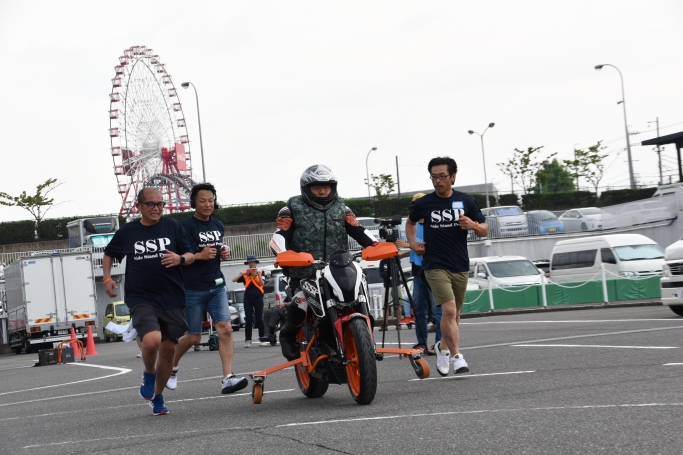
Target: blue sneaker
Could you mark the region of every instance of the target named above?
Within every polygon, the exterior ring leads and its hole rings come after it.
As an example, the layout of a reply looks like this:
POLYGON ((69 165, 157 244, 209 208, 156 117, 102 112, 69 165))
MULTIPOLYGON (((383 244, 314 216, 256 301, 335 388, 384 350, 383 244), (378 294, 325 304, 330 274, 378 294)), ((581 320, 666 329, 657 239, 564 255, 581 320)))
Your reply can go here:
POLYGON ((151 400, 154 396, 155 383, 156 379, 156 375, 147 373, 148 372, 143 372, 141 385, 139 391, 141 397, 146 400, 151 400))
POLYGON ((154 415, 165 415, 169 413, 169 410, 165 407, 164 402, 163 395, 155 395, 149 403, 154 415))

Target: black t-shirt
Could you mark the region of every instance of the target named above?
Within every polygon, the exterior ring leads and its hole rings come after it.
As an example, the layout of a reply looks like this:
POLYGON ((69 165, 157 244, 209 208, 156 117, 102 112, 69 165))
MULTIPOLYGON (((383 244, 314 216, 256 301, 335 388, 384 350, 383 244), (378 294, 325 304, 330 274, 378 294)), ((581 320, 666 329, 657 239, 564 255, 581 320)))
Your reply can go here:
POLYGON ((161 262, 163 251, 169 250, 177 254, 181 254, 192 251, 186 233, 177 220, 163 217, 153 226, 144 226, 139 219, 126 224, 118 230, 105 249, 104 254, 120 261, 126 256, 125 293, 126 304, 131 307, 141 303, 164 309, 181 308, 185 306, 185 295, 183 283, 183 266, 165 267, 161 262))
POLYGON ((217 249, 217 255, 211 260, 196 260, 190 265, 183 269, 183 274, 185 289, 190 290, 203 291, 210 290, 216 287, 225 285, 225 280, 220 268, 220 251, 223 245, 222 240, 224 233, 224 225, 220 222, 211 217, 208 221, 203 221, 193 216, 181 223, 188 235, 193 252, 199 252, 208 246, 217 249))
POLYGON ((441 198, 434 192, 416 200, 410 212, 409 218, 415 222, 424 219, 424 230, 425 252, 422 265, 422 269, 443 269, 455 272, 462 272, 469 271, 469 260, 467 248, 467 231, 460 228, 458 221, 460 215, 465 215, 473 220, 481 223, 485 222, 485 218, 473 197, 460 192, 454 191, 449 198, 441 198))

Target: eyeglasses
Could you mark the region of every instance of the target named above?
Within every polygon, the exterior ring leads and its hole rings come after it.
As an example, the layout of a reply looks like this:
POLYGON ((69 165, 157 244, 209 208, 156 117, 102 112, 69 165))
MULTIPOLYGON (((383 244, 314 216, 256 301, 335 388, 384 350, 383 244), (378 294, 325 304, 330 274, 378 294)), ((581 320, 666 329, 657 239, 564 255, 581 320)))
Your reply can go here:
POLYGON ((153 209, 155 207, 159 207, 157 208, 162 209, 165 205, 166 203, 163 201, 159 202, 144 202, 140 203, 147 206, 146 207, 149 209, 153 209))
POLYGON ((455 174, 442 174, 440 175, 430 175, 430 179, 433 181, 436 181, 445 180, 455 174))

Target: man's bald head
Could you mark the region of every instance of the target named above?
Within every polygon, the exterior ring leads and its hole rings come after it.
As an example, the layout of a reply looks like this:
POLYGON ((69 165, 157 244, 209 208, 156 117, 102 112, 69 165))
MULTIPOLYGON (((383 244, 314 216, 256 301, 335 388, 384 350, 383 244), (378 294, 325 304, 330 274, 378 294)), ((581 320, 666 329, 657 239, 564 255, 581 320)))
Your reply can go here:
POLYGON ((139 192, 137 196, 137 201, 140 203, 145 202, 151 197, 155 197, 157 196, 161 197, 161 194, 159 190, 155 187, 146 187, 139 191, 139 192))

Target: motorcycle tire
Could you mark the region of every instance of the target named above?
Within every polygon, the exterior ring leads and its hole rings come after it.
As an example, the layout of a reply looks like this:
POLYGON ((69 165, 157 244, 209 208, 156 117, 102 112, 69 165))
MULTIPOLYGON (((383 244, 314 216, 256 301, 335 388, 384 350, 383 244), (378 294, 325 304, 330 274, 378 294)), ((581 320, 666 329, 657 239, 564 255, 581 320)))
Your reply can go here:
MULTIPOLYGON (((298 385, 304 395, 309 398, 320 398, 325 394, 330 383, 310 376, 307 370, 307 368, 300 364, 294 366, 298 385)), ((300 331, 296 338, 300 342, 304 340, 303 331, 300 331)))
POLYGON ((374 399, 377 387, 377 369, 375 352, 366 321, 361 318, 353 318, 343 327, 343 340, 347 362, 346 369, 348 386, 354 400, 359 404, 363 405, 370 404, 374 399))

